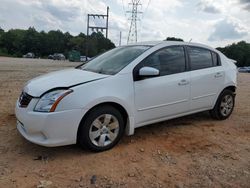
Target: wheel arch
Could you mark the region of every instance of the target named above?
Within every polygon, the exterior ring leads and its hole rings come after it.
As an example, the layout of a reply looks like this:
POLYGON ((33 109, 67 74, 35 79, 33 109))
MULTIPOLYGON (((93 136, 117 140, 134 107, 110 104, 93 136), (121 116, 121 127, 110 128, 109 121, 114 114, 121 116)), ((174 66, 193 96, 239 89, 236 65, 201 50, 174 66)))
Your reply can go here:
POLYGON ((225 87, 220 93, 220 94, 225 90, 229 90, 233 92, 234 94, 236 91, 237 87, 233 85, 232 85, 225 87))
POLYGON ((93 109, 106 105, 112 106, 113 107, 117 109, 122 115, 125 123, 125 134, 128 135, 132 135, 134 132, 133 119, 129 114, 125 107, 120 104, 116 102, 110 102, 106 101, 108 102, 102 102, 93 106, 90 108, 88 110, 83 116, 79 124, 77 132, 77 141, 78 143, 80 128, 81 130, 81 124, 85 121, 87 117, 93 109))
POLYGON ((235 95, 237 87, 234 85, 229 85, 224 88, 218 93, 216 98, 213 104, 212 108, 214 108, 215 105, 218 99, 222 92, 226 90, 228 90, 232 91, 235 95))

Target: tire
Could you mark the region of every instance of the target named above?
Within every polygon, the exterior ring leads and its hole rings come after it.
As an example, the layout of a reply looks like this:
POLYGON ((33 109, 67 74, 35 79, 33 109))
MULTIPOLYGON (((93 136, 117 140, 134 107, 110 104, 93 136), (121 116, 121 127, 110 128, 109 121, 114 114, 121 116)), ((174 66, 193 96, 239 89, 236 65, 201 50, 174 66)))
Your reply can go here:
POLYGON ((99 152, 111 149, 112 148, 117 144, 123 135, 124 131, 125 123, 124 119, 120 112, 115 108, 111 106, 107 105, 103 106, 100 106, 96 108, 95 108, 88 113, 86 118, 84 118, 80 124, 80 127, 78 131, 78 143, 79 143, 81 147, 86 148, 92 151, 99 152))
POLYGON ((222 91, 222 92, 219 96, 214 107, 210 112, 211 117, 218 120, 224 120, 228 118, 231 114, 233 112, 235 101, 235 95, 233 91, 225 89, 227 90, 222 91))

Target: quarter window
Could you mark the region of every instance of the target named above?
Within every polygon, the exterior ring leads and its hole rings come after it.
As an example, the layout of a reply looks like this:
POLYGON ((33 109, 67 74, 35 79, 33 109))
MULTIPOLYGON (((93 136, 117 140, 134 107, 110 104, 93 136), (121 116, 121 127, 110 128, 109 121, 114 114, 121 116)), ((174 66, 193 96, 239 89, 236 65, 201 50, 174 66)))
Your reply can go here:
POLYGON ((142 66, 146 66, 155 68, 159 70, 160 72, 160 76, 168 75, 177 73, 184 72, 186 68, 185 65, 185 57, 184 48, 179 46, 174 46, 176 47, 168 47, 158 51, 152 55, 151 55, 144 60, 143 59, 142 66))
POLYGON ((188 51, 190 59, 190 62, 191 70, 195 70, 202 69, 206 68, 213 67, 213 63, 212 56, 210 50, 202 49, 204 48, 192 47, 188 47, 188 51))
POLYGON ((212 53, 213 65, 215 66, 219 66, 220 64, 219 59, 217 53, 213 52, 210 53, 212 53))

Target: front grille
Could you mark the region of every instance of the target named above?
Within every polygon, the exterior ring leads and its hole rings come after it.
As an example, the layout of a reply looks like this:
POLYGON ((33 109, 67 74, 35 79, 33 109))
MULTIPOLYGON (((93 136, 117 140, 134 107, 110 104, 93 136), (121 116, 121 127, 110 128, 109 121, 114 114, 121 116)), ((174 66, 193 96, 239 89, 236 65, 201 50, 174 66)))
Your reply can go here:
POLYGON ((33 97, 24 92, 23 91, 19 98, 19 106, 23 108, 26 108, 29 104, 33 97))

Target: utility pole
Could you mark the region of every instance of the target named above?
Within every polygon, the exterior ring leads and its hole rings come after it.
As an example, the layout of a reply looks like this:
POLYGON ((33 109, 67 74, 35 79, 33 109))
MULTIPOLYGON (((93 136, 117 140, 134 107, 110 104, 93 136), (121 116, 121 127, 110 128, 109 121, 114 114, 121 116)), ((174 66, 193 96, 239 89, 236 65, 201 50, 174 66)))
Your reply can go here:
POLYGON ((130 11, 126 11, 126 12, 131 14, 131 15, 129 19, 131 22, 130 21, 130 26, 128 36, 127 43, 130 44, 128 43, 133 43, 137 42, 137 21, 141 21, 138 18, 138 14, 142 14, 142 12, 140 11, 138 11, 138 6, 142 5, 140 1, 141 0, 131 0, 131 3, 128 4, 133 7, 131 9, 130 11))
POLYGON ((95 31, 100 32, 98 31, 104 32, 102 31, 106 30, 106 38, 108 38, 108 28, 109 12, 109 7, 107 7, 107 13, 106 15, 102 14, 88 14, 87 17, 87 29, 86 46, 85 54, 86 56, 86 62, 87 60, 88 55, 88 51, 89 35, 89 29, 93 30, 91 31, 95 31), (106 19, 106 22, 105 27, 101 26, 91 26, 89 22, 90 18, 97 19, 95 18, 101 19, 99 18, 106 19))
POLYGON ((121 46, 121 41, 122 35, 122 31, 120 31, 119 40, 119 46, 121 46))

